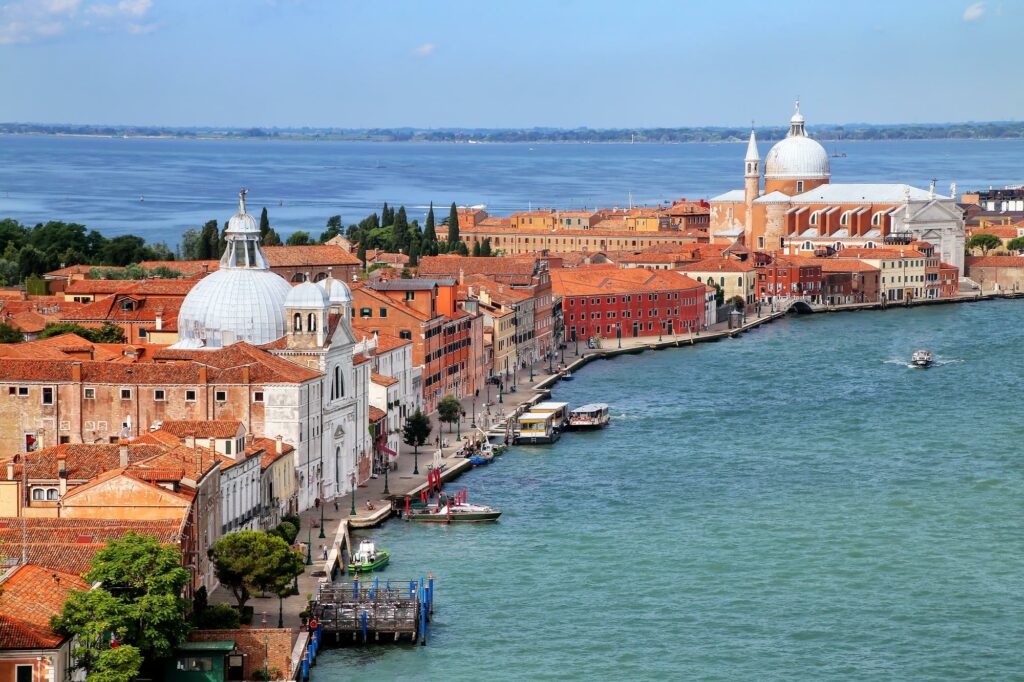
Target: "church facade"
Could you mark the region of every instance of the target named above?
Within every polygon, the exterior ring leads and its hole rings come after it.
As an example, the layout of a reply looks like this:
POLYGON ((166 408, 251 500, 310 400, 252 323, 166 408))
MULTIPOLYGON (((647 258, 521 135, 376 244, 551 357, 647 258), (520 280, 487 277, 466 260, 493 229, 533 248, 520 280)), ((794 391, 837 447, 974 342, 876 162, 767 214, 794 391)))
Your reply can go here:
POLYGON ((751 251, 768 255, 809 256, 833 255, 846 248, 909 248, 914 241, 926 241, 935 246, 942 262, 954 265, 963 273, 965 235, 963 215, 956 203, 955 182, 948 197, 937 195, 933 183, 927 191, 904 184, 873 183, 853 184, 831 182, 830 156, 821 144, 808 137, 798 101, 787 136, 772 147, 764 161, 763 173, 755 133, 751 133, 744 161, 744 188, 727 192, 711 199, 710 229, 712 242, 726 245, 738 241, 751 251))

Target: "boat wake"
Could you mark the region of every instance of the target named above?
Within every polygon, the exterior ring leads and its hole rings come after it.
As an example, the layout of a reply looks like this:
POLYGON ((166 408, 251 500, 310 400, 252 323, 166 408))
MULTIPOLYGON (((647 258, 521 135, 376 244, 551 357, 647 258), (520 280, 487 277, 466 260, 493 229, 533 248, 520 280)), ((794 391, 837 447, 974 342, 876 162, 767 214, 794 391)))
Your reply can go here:
MULTIPOLYGON (((952 358, 946 359, 939 357, 935 357, 932 364, 932 367, 939 367, 947 365, 962 364, 965 360, 958 358, 952 358)), ((891 359, 887 360, 883 360, 881 364, 902 366, 908 368, 918 368, 914 364, 904 359, 891 359)))

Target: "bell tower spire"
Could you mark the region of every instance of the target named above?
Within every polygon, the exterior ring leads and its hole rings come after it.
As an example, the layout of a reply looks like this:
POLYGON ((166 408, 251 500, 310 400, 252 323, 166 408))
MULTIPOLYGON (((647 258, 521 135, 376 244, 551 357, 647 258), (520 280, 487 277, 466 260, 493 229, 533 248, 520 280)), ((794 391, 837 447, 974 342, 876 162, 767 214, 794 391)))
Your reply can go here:
MULTIPOLYGON (((760 158, 756 140, 756 136, 752 122, 751 130, 746 155, 744 161, 745 168, 744 181, 745 223, 745 231, 749 236, 753 220, 753 203, 760 195, 760 182, 761 178, 760 167, 760 158)), ((748 247, 750 242, 748 237, 748 247)))

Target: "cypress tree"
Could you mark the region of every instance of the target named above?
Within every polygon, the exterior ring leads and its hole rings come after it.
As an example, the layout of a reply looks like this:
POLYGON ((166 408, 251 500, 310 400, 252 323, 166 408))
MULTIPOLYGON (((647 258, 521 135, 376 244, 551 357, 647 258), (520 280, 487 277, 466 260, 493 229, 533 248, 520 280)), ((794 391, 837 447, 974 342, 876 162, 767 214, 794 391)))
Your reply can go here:
POLYGON ((266 207, 263 207, 261 214, 260 221, 260 231, 261 241, 265 239, 267 235, 270 230, 270 225, 268 217, 268 213, 266 207))
POLYGON ((482 256, 487 257, 492 256, 490 237, 483 240, 483 242, 480 251, 482 256))
POLYGON ((409 267, 417 267, 420 253, 420 245, 418 239, 413 239, 410 245, 408 254, 409 258, 409 267))
POLYGON ((214 219, 204 224, 200 234, 199 242, 196 249, 196 257, 200 260, 207 260, 216 258, 216 250, 218 239, 218 222, 214 219))
POLYGON ((425 241, 429 243, 436 243, 437 237, 435 226, 435 221, 433 209, 431 201, 429 210, 426 218, 426 222, 423 236, 425 241))
POLYGON ((453 243, 461 241, 459 230, 459 225, 457 209, 455 202, 452 202, 448 222, 448 242, 453 243))
POLYGON ((365 270, 367 263, 366 258, 367 256, 366 251, 366 247, 361 243, 358 248, 357 257, 362 263, 363 270, 365 270))
POLYGON ((392 225, 393 221, 387 202, 385 202, 381 213, 381 225, 385 226, 392 225))
POLYGON ((483 255, 482 253, 481 244, 478 240, 473 243, 472 254, 475 257, 479 257, 483 255))

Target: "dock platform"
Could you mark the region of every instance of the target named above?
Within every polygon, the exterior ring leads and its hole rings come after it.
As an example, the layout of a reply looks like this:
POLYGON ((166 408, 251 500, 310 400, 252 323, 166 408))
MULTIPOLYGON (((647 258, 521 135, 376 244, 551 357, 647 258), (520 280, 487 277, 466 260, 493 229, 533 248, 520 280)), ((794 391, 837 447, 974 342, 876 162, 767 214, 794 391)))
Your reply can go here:
POLYGON ((434 578, 400 580, 375 578, 369 579, 356 579, 351 583, 324 585, 316 594, 310 608, 311 617, 316 620, 326 642, 341 644, 363 644, 371 642, 410 641, 426 645, 428 624, 433 610, 434 578))

